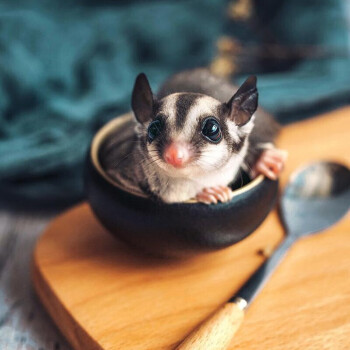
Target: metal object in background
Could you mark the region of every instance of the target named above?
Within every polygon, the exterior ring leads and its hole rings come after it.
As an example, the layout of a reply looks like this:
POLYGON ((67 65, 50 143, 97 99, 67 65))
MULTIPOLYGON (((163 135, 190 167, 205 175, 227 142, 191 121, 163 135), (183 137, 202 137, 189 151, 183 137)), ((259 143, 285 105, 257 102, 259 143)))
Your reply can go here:
POLYGON ((346 214, 349 209, 350 203, 350 170, 344 166, 336 163, 326 162, 322 162, 312 164, 295 173, 288 184, 281 201, 281 213, 286 231, 286 238, 273 254, 253 275, 236 295, 246 300, 249 305, 268 278, 275 269, 293 243, 299 238, 325 229, 338 221, 346 214))
POLYGON ((286 231, 286 238, 271 256, 249 279, 232 299, 221 308, 209 319, 187 337, 177 350, 211 349, 222 350, 228 347, 234 335, 242 323, 244 316, 244 311, 254 299, 293 243, 302 237, 325 229, 337 222, 348 212, 350 205, 350 169, 340 164, 331 162, 318 162, 305 167, 293 174, 286 188, 281 201, 281 213, 286 231))

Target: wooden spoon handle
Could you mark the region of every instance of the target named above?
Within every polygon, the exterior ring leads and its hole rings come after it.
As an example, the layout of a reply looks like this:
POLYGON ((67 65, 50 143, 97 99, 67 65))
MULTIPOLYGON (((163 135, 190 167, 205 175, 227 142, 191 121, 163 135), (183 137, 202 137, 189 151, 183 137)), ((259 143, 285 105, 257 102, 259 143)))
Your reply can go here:
POLYGON ((223 350, 228 348, 232 339, 242 323, 244 316, 244 308, 246 307, 246 303, 244 299, 238 298, 237 299, 224 305, 196 329, 186 337, 184 341, 175 350, 223 350))

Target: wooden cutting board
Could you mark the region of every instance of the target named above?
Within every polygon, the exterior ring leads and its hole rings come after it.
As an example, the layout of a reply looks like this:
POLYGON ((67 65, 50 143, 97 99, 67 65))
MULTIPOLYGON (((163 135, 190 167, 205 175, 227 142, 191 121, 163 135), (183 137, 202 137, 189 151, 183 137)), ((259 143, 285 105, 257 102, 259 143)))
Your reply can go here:
MULTIPOLYGON (((272 212, 260 228, 252 235, 240 243, 221 251, 194 257, 187 260, 170 260, 141 256, 125 246, 106 232, 96 220, 87 204, 83 203, 55 219, 37 243, 33 261, 33 279, 36 291, 56 324, 76 350, 118 350, 160 350, 171 349, 195 327, 233 294, 265 259, 260 251, 273 249, 282 239, 283 231, 276 212, 272 212)), ((331 349, 350 349, 350 222, 349 216, 326 232, 303 239, 296 244, 267 285, 248 311, 243 325, 236 336, 230 348, 246 350, 331 349)), ((331 159, 350 164, 350 108, 344 108, 323 116, 288 126, 283 131, 278 143, 291 153, 281 181, 283 186, 292 171, 308 161, 319 159, 331 159)))

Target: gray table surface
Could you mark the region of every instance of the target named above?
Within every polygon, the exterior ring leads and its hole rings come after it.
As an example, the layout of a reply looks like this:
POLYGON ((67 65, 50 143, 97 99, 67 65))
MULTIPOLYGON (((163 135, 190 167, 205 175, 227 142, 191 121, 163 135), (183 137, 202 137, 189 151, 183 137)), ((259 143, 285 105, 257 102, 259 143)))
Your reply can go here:
POLYGON ((33 251, 36 241, 52 218, 53 214, 30 214, 0 210, 0 350, 7 350, 67 350, 71 349, 45 311, 35 294, 30 276, 31 260, 33 251))

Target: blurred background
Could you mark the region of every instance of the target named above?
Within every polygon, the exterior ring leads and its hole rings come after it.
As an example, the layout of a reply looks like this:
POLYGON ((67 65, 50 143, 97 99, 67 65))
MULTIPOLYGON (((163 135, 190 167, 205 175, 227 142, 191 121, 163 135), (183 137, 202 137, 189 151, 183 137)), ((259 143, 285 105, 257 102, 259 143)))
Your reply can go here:
POLYGON ((215 74, 239 81, 251 73, 259 75, 260 105, 272 112, 283 124, 305 118, 350 102, 350 0, 235 0, 130 1, 114 0, 0 0, 0 198, 7 203, 44 207, 51 205, 66 206, 83 199, 82 171, 84 158, 92 136, 107 120, 129 110, 131 89, 136 75, 141 71, 147 74, 155 91, 162 81, 172 73, 191 67, 209 66, 215 74))
POLYGON ((107 121, 129 110, 131 90, 136 76, 140 71, 147 74, 155 92, 166 77, 183 69, 202 66, 210 67, 213 73, 240 83, 249 73, 257 74, 261 106, 274 113, 277 119, 284 124, 316 115, 350 103, 350 0, 144 0, 0 0, 0 349, 45 349, 66 350, 70 349, 44 311, 34 294, 30 280, 30 268, 34 243, 56 211, 83 200, 83 164, 92 136, 107 121))

